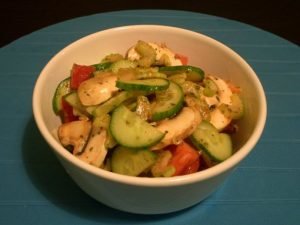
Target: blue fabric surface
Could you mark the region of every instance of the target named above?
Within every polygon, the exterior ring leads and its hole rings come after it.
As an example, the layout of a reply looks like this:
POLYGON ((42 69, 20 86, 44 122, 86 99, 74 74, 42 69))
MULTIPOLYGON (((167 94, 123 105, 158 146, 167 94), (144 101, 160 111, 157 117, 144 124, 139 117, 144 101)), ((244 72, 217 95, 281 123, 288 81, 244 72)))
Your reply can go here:
POLYGON ((164 10, 139 10, 137 11, 124 11, 98 14, 66 21, 34 32, 0 49, 0 94, 2 105, 0 112, 0 149, 0 170, 2 175, 0 183, 0 224, 107 224, 192 224, 257 225, 261 224, 292 225, 300 224, 300 129, 300 55, 299 47, 281 38, 251 26, 222 18, 191 12, 164 10), (234 172, 221 188, 205 201, 184 211, 163 215, 146 216, 129 214, 109 208, 93 200, 80 190, 65 172, 39 133, 33 119, 31 105, 32 89, 41 70, 52 56, 62 48, 79 38, 103 29, 130 24, 154 24, 171 25, 189 29, 208 35, 224 43, 240 54, 256 71, 265 89, 268 103, 268 117, 266 127, 261 140, 253 151, 234 172))

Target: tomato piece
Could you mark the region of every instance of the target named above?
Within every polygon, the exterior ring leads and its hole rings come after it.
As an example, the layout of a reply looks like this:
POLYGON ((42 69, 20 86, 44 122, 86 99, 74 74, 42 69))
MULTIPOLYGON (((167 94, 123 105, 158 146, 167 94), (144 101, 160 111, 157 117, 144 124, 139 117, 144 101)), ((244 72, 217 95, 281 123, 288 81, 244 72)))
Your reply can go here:
POLYGON ((232 92, 233 93, 240 94, 241 92, 241 88, 233 84, 232 82, 228 81, 226 82, 229 88, 232 92))
POLYGON ((78 116, 75 116, 73 113, 73 107, 67 102, 62 98, 62 108, 61 115, 63 123, 71 122, 74 121, 78 120, 78 116))
POLYGON ((177 54, 176 52, 175 57, 175 58, 180 60, 183 65, 187 65, 188 63, 188 57, 180 54, 177 54))
POLYGON ((198 171, 200 166, 200 156, 198 152, 198 151, 193 148, 188 144, 186 142, 182 142, 182 143, 176 146, 175 150, 171 148, 170 150, 172 151, 173 156, 170 162, 170 166, 171 165, 175 168, 175 172, 173 176, 182 175, 193 173, 198 171))
POLYGON ((182 174, 187 175, 185 174, 190 174, 194 173, 198 171, 200 167, 200 156, 199 158, 186 168, 182 173, 182 174))
POLYGON ((74 64, 73 65, 71 73, 71 77, 70 86, 72 89, 77 89, 82 82, 88 79, 95 70, 94 66, 90 66, 74 64))

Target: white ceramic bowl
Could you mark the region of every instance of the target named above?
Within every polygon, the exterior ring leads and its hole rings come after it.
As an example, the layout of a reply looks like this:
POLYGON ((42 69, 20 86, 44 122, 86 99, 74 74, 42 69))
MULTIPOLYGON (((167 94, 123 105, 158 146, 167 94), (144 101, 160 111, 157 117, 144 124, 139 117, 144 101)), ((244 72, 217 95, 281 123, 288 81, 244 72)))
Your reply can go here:
POLYGON ((238 54, 219 42, 204 35, 187 30, 173 27, 152 25, 138 25, 132 26, 119 27, 98 32, 83 38, 69 45, 52 58, 42 71, 35 85, 33 96, 33 109, 35 120, 40 131, 68 173, 85 192, 97 200, 111 207, 125 211, 143 214, 158 214, 172 212, 186 208, 200 202, 216 190, 223 182, 230 173, 252 150, 261 136, 266 120, 266 100, 262 85, 254 72, 250 67, 238 54), (52 97, 58 83, 64 78, 68 76, 73 63, 84 64, 95 64, 106 55, 110 53, 125 53, 128 48, 137 42, 137 40, 164 43, 174 51, 189 57, 189 64, 201 67, 207 72, 232 81, 242 87, 246 110, 244 118, 240 122, 240 131, 234 138, 234 147, 237 151, 232 157, 216 166, 194 174, 169 178, 145 178, 124 176, 99 169, 83 162, 76 158, 63 148, 59 142, 52 136, 52 131, 59 126, 61 120, 52 112, 52 97))

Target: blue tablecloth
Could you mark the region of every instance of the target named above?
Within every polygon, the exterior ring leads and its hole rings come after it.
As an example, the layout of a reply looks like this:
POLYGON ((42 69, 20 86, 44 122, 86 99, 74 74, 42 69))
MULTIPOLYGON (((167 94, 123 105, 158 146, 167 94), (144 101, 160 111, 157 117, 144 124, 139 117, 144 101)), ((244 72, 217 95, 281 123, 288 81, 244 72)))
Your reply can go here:
POLYGON ((83 17, 67 21, 36 31, 0 49, 0 96, 2 104, 0 112, 0 169, 1 173, 0 186, 0 224, 74 224, 173 224, 189 224, 256 225, 262 224, 283 225, 300 224, 300 59, 299 47, 277 36, 246 24, 217 17, 191 12, 164 10, 139 10, 104 13, 83 17), (257 73, 265 89, 268 103, 268 119, 262 138, 254 150, 217 192, 200 204, 183 211, 165 215, 145 216, 126 213, 109 208, 93 200, 80 190, 65 172, 39 133, 32 117, 31 98, 34 84, 41 70, 53 55, 68 44, 81 37, 103 29, 130 24, 156 24, 171 25, 189 29, 211 36, 229 46, 245 58, 257 73))

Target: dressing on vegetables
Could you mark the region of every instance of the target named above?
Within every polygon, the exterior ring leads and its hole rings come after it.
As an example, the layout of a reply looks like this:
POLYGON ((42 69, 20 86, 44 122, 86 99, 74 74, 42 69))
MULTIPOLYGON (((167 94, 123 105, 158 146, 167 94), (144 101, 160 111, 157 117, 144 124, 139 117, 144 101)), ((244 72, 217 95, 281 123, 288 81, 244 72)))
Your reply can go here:
POLYGON ((229 158, 233 153, 231 135, 233 127, 237 128, 236 121, 242 118, 244 111, 240 88, 217 76, 205 73, 201 68, 187 64, 187 57, 175 53, 164 44, 151 43, 140 40, 134 46, 130 47, 125 55, 118 53, 112 53, 103 58, 101 62, 91 65, 84 65, 74 64, 70 76, 61 81, 58 85, 53 98, 53 109, 56 114, 61 117, 62 123, 57 129, 58 138, 62 145, 76 157, 89 164, 112 172, 130 176, 165 177, 183 175, 197 172, 208 168, 229 158))

